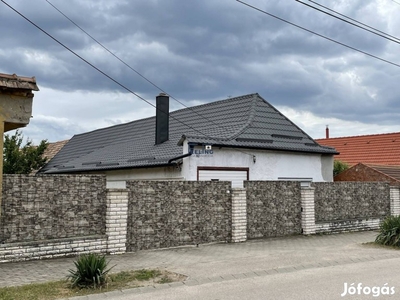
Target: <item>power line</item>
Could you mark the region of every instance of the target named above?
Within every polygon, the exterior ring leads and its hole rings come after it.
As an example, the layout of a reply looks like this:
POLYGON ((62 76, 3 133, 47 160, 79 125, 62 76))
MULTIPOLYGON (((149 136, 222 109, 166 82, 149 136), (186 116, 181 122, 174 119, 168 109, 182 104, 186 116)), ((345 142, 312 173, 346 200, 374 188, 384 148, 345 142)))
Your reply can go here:
MULTIPOLYGON (((138 94, 133 91, 123 84, 119 82, 115 79, 97 67, 81 56, 47 32, 28 18, 3 0, 0 0, 2 2, 11 9, 19 15, 38 29, 67 50, 84 62, 97 71, 118 85, 127 91, 131 93, 146 103, 157 109, 157 107, 147 100, 138 94)), ((169 116, 173 119, 193 130, 209 138, 211 138, 200 131, 185 123, 179 120, 172 116, 169 116)), ((162 113, 166 113, 160 109, 162 113)))
MULTIPOLYGON (((51 6, 67 19, 74 25, 78 28, 88 36, 105 50, 134 72, 145 80, 152 85, 161 91, 167 94, 163 89, 158 86, 132 67, 127 63, 106 47, 100 42, 85 30, 70 18, 58 8, 49 1, 45 0, 51 6)), ((177 101, 184 106, 184 104, 180 103, 177 99, 176 101, 177 101)), ((170 94, 169 96, 172 98, 170 94)))
MULTIPOLYGON (((53 40, 78 58, 97 71, 122 88, 131 93, 141 100, 155 108, 161 112, 167 115, 176 121, 198 133, 202 134, 205 138, 213 139, 213 138, 205 134, 199 130, 194 128, 191 126, 163 111, 159 109, 154 105, 150 102, 138 94, 133 91, 123 84, 119 82, 115 79, 100 69, 78 54, 50 34, 13 7, 3 0, 0 0, 3 3, 20 16, 35 27, 53 40)), ((254 156, 254 155, 242 151, 238 149, 233 148, 234 150, 250 156, 254 156)))
POLYGON ((313 1, 309 0, 311 2, 337 14, 344 17, 349 19, 355 22, 355 23, 339 17, 335 15, 323 10, 316 7, 303 2, 299 0, 295 0, 295 1, 311 8, 318 11, 328 15, 351 25, 359 28, 381 37, 389 40, 398 44, 400 44, 400 40, 397 38, 386 33, 376 29, 366 24, 359 22, 358 21, 348 17, 335 11, 325 6, 319 4, 313 1), (362 24, 358 25, 354 23, 362 24))
POLYGON ((188 109, 202 118, 219 127, 220 128, 225 130, 225 128, 197 112, 180 101, 173 96, 168 93, 164 90, 131 66, 126 62, 119 57, 100 42, 80 26, 63 12, 48 0, 44 0, 50 5, 68 20, 79 29, 88 36, 99 45, 106 51, 122 63, 127 67, 134 72, 153 86, 162 92, 168 94, 170 98, 171 98, 180 104, 184 107, 188 109))
POLYGON ((368 25, 362 22, 360 22, 352 18, 338 12, 314 1, 310 0, 308 0, 308 1, 313 3, 317 5, 335 13, 338 15, 342 16, 359 24, 376 31, 377 32, 381 33, 392 38, 396 39, 400 41, 400 39, 396 37, 382 31, 368 25))
MULTIPOLYGON (((105 50, 114 57, 122 63, 127 67, 138 75, 149 83, 162 92, 169 95, 170 99, 171 98, 192 112, 196 114, 202 118, 210 122, 220 128, 224 130, 227 130, 219 124, 214 122, 215 121, 211 120, 197 112, 180 101, 173 96, 168 93, 163 89, 157 85, 152 81, 143 75, 138 71, 131 66, 126 62, 119 57, 100 42, 80 26, 63 12, 48 0, 44 0, 50 5, 68 20, 74 25, 88 36, 105 50)), ((239 150, 238 151, 248 155, 251 155, 239 150)))
POLYGON ((400 5, 400 2, 398 2, 394 0, 391 1, 399 5, 400 5))
POLYGON ((247 3, 240 0, 235 0, 238 2, 253 9, 286 23, 310 33, 340 45, 358 52, 368 56, 387 63, 393 65, 400 68, 400 64, 395 63, 377 56, 356 48, 335 40, 326 36, 323 35, 315 32, 306 28, 291 22, 272 14, 266 11, 251 5, 247 3))

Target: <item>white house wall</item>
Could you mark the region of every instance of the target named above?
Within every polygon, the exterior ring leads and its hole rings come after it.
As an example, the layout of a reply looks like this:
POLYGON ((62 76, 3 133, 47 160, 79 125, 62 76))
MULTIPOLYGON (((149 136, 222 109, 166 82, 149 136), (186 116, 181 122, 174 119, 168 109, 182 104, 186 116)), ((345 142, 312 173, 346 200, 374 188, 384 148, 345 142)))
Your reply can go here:
POLYGON ((125 188, 125 184, 126 180, 180 180, 184 180, 181 174, 179 167, 172 166, 172 167, 145 168, 141 169, 125 169, 105 172, 107 180, 107 188, 125 188))
MULTIPOLYGON (((183 159, 183 164, 179 166, 137 169, 131 169, 111 171, 104 172, 107 176, 107 188, 125 188, 125 180, 197 180, 197 167, 230 167, 249 168, 249 180, 277 180, 280 178, 294 179, 299 178, 309 178, 316 182, 333 181, 333 156, 329 155, 292 153, 288 152, 268 151, 241 149, 237 150, 233 149, 212 147, 213 154, 199 155, 194 154, 183 159), (255 163, 253 160, 253 155, 255 155, 255 163)), ((188 153, 188 148, 187 143, 185 142, 183 154, 188 153)))
MULTIPOLYGON (((249 168, 249 180, 277 180, 280 178, 310 178, 315 182, 333 181, 333 156, 329 156, 318 154, 309 154, 273 151, 265 151, 242 149, 237 150, 233 149, 213 147, 212 154, 207 154, 193 155, 184 159, 182 167, 182 176, 187 180, 197 180, 197 167, 232 167, 249 168), (255 163, 253 160, 253 155, 255 155, 255 163)), ((187 141, 184 145, 187 154, 187 141)))

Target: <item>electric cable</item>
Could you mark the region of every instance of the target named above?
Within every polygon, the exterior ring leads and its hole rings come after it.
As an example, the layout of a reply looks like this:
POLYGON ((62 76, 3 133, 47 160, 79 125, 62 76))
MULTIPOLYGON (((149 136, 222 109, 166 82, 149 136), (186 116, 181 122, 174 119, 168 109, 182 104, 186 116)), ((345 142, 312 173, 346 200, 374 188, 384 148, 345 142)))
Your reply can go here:
MULTIPOLYGON (((358 25, 356 24, 330 13, 318 8, 306 3, 299 0, 295 0, 295 1, 313 9, 325 14, 342 21, 356 27, 376 35, 396 43, 400 45, 400 41, 398 38, 394 37, 393 38, 387 34, 383 32, 383 34, 379 32, 381 32, 374 28, 365 24, 361 23, 364 26, 358 25), (370 29, 368 28, 372 28, 372 30, 370 29), (367 27, 362 27, 365 26, 367 27)), ((328 9, 338 14, 340 14, 339 13, 335 11, 328 8, 325 9, 328 9)), ((324 9, 326 7, 321 5, 324 9)), ((355 21, 359 24, 361 22, 355 21)), ((308 0, 311 2, 316 3, 310 0, 308 0)), ((348 18, 347 16, 344 17, 348 18)))
POLYGON ((85 30, 69 17, 57 7, 48 0, 44 0, 50 5, 68 20, 79 29, 110 54, 143 79, 162 92, 166 94, 171 98, 183 106, 199 116, 204 119, 224 130, 225 130, 225 128, 221 126, 221 125, 206 117, 197 112, 190 107, 187 106, 173 96, 168 93, 163 89, 131 66, 126 62, 119 57, 105 46, 104 45, 85 30))
MULTIPOLYGON (((54 37, 31 20, 13 7, 3 0, 0 0, 2 2, 12 10, 23 18, 28 22, 53 40, 71 53, 91 67, 116 84, 127 91, 131 93, 141 100, 155 108, 161 112, 168 115, 173 119, 178 122, 194 131, 199 133, 205 137, 210 139, 214 139, 197 129, 196 129, 180 120, 161 110, 154 105, 149 101, 144 98, 138 94, 103 71, 78 54, 70 48, 54 37)), ((254 155, 245 152, 235 148, 231 148, 234 150, 253 157, 254 155)))
POLYGON ((375 55, 371 54, 367 52, 348 45, 328 37, 301 26, 277 16, 270 13, 266 11, 249 4, 240 0, 235 0, 238 2, 255 10, 274 18, 298 28, 332 42, 355 51, 376 59, 381 61, 392 65, 400 68, 400 64, 387 60, 375 55))

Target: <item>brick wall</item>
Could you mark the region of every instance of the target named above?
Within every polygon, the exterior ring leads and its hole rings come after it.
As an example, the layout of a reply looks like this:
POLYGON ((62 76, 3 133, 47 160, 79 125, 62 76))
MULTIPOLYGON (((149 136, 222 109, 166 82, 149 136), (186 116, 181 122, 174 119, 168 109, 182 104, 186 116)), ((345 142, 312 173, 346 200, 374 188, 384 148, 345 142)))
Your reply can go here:
POLYGON ((301 191, 299 182, 277 181, 246 181, 245 185, 247 197, 247 238, 257 238, 281 236, 301 233, 301 191))
POLYGON ((247 208, 246 189, 236 188, 232 190, 232 242, 243 242, 247 240, 247 208))
POLYGON ((129 191, 127 251, 133 251, 145 249, 160 248, 184 245, 189 245, 219 241, 231 241, 231 221, 232 209, 231 205, 230 182, 162 181, 131 181, 126 183, 129 191))
POLYGON ((113 254, 122 253, 126 252, 127 231, 128 209, 128 191, 125 189, 109 189, 107 195, 107 207, 106 220, 107 248, 107 252, 113 254))
POLYGON ((29 260, 36 259, 56 258, 87 253, 105 253, 107 250, 107 240, 105 236, 87 236, 81 237, 59 239, 55 239, 43 241, 28 242, 4 244, 0 244, 0 263, 4 262, 29 260))
POLYGON ((106 207, 106 200, 105 177, 92 175, 63 175, 41 176, 9 175, 3 175, 3 196, 1 208, 0 241, 4 243, 37 241, 64 238, 89 236, 105 234, 106 225, 105 221, 106 207))

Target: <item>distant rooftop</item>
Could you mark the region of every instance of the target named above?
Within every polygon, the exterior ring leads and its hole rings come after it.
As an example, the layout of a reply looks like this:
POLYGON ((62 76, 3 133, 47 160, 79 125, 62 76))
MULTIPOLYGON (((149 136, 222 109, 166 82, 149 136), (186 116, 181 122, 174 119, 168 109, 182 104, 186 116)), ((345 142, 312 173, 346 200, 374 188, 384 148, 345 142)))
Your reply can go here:
POLYGON ((47 157, 47 159, 48 161, 52 159, 62 148, 69 140, 62 140, 64 141, 52 142, 54 143, 49 143, 46 149, 43 154, 43 157, 47 157))
POLYGON ((18 76, 15 74, 8 74, 0 73, 0 89, 23 89, 30 90, 39 91, 39 89, 36 84, 36 80, 35 77, 26 77, 18 76))
POLYGON ((335 155, 335 159, 345 162, 352 166, 358 163, 361 163, 375 165, 395 165, 400 166, 400 132, 395 133, 377 134, 369 135, 353 136, 333 138, 323 139, 316 139, 317 142, 322 145, 333 147, 341 154, 335 155))

